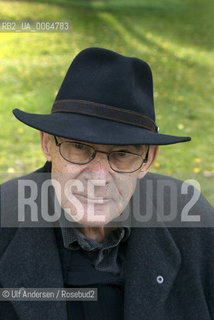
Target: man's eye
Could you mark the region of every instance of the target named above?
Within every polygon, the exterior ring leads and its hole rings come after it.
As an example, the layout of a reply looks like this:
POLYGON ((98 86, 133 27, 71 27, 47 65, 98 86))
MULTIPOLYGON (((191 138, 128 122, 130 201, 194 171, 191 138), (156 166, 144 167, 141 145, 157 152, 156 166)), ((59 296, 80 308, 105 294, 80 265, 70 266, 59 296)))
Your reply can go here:
POLYGON ((83 149, 86 147, 84 145, 77 143, 74 144, 74 145, 76 149, 83 149))
POLYGON ((130 154, 126 151, 121 151, 116 153, 119 155, 117 156, 122 157, 126 157, 130 154))

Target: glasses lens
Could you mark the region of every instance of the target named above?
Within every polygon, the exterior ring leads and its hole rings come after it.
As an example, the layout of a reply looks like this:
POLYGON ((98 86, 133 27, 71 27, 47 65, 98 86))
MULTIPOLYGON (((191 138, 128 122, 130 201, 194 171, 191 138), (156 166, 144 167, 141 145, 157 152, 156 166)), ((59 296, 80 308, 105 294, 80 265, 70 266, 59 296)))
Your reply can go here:
POLYGON ((132 172, 138 170, 141 166, 143 162, 143 160, 141 156, 121 151, 114 151, 116 152, 112 152, 109 157, 109 161, 113 170, 121 172, 132 172))
POLYGON ((70 142, 64 141, 60 146, 60 152, 64 159, 65 159, 71 162, 79 164, 83 164, 88 162, 93 158, 94 150, 92 147, 76 142, 70 142))

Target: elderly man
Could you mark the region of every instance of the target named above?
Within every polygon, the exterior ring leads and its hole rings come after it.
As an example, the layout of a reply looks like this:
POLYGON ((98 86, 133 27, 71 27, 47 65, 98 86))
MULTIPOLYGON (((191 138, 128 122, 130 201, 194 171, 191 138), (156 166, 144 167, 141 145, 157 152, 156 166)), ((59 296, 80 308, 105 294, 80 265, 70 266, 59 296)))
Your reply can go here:
POLYGON ((2 294, 0 305, 0 319, 15 320, 35 320, 39 319, 64 320, 76 319, 125 320, 153 319, 164 320, 214 320, 214 255, 213 208, 197 190, 185 183, 166 176, 148 173, 157 155, 158 146, 188 141, 190 137, 178 137, 159 133, 154 118, 152 74, 148 64, 139 59, 126 57, 109 50, 98 48, 88 48, 79 53, 73 61, 65 77, 49 115, 35 115, 15 109, 14 114, 19 120, 41 132, 41 146, 47 161, 44 167, 29 175, 3 184, 1 188, 0 270, 0 288, 58 288, 97 288, 97 301, 68 299, 64 300, 18 301, 2 294))

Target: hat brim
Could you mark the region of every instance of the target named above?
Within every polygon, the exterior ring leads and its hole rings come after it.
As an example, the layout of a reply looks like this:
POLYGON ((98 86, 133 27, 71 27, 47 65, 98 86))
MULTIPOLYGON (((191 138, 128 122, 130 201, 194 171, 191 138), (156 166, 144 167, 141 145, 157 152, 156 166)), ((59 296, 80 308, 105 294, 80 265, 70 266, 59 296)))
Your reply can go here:
POLYGON ((13 113, 17 119, 29 126, 34 128, 56 136, 97 144, 118 145, 138 144, 155 145, 166 145, 190 141, 191 137, 184 137, 161 134, 147 130, 143 128, 105 119, 85 115, 70 113, 55 113, 47 115, 27 113, 14 108, 13 113))

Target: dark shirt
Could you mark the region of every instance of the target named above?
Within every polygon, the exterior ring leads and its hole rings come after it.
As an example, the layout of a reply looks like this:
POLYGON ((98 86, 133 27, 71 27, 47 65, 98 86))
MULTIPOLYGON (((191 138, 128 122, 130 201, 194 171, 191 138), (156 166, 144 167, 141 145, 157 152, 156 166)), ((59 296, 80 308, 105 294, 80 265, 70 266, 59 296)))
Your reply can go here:
POLYGON ((87 256, 93 264, 95 269, 101 271, 105 271, 110 272, 114 274, 119 274, 121 271, 122 265, 124 258, 124 252, 119 244, 127 240, 130 234, 131 230, 129 227, 125 227, 115 228, 107 234, 107 236, 103 242, 97 242, 96 240, 88 238, 77 228, 71 227, 63 227, 62 219, 58 221, 61 228, 64 246, 65 248, 73 250, 78 250, 82 249, 87 256))
MULTIPOLYGON (((62 264, 64 281, 64 288, 97 288, 97 301, 67 301, 68 320, 94 320, 98 319, 107 320, 123 320, 123 313, 124 309, 123 304, 123 299, 124 283, 123 272, 117 273, 97 270, 94 265, 94 261, 96 261, 96 255, 90 255, 90 251, 85 251, 81 246, 77 249, 73 250, 64 246, 62 232, 62 228, 56 228, 56 234, 59 251, 62 264)), ((119 253, 123 253, 123 258, 125 251, 125 241, 121 241, 116 247, 120 248, 119 253)), ((103 261, 108 260, 108 254, 101 260, 103 261)), ((97 253, 99 256, 99 249, 97 253)))

